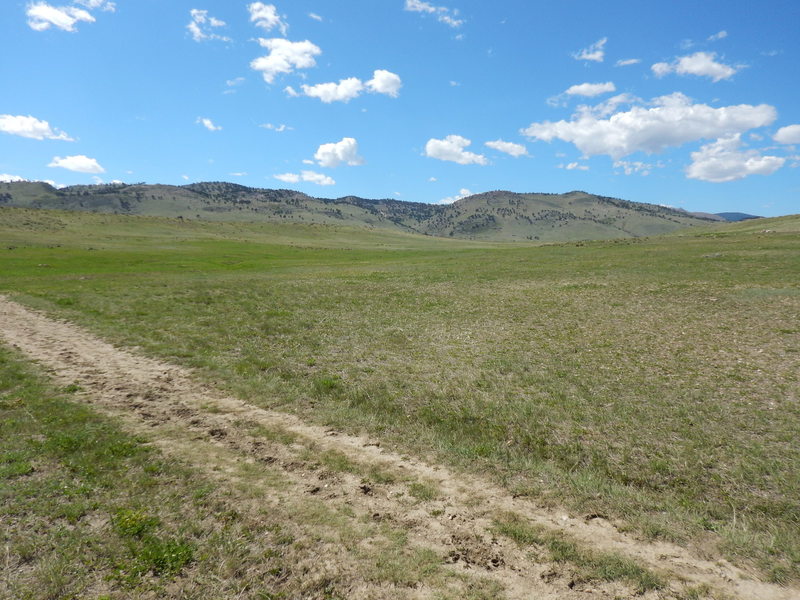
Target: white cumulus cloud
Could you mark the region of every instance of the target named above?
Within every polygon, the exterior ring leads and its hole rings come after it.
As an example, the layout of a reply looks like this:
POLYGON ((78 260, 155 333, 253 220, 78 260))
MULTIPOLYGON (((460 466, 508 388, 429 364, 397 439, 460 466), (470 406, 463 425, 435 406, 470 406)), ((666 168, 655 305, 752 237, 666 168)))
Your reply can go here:
POLYGON ((713 108, 704 104, 695 104, 681 92, 653 99, 650 107, 634 106, 626 111, 616 112, 606 119, 607 105, 601 113, 590 107, 580 107, 571 120, 536 122, 521 131, 524 135, 535 140, 550 141, 558 139, 572 143, 587 156, 606 154, 617 160, 638 151, 653 153, 701 139, 714 139, 767 125, 774 121, 777 113, 774 107, 764 104, 756 106, 744 104, 713 108))
POLYGON ((311 171, 301 171, 301 177, 303 181, 313 183, 317 185, 326 186, 335 185, 335 180, 328 176, 323 174, 311 171))
POLYGON ((218 131, 222 130, 222 126, 217 126, 213 123, 211 119, 203 117, 198 117, 195 122, 204 126, 207 130, 212 131, 218 131))
MULTIPOLYGON (((373 79, 365 82, 355 77, 340 80, 338 83, 332 82, 301 86, 304 96, 319 98, 323 103, 331 103, 335 101, 347 102, 359 96, 365 91, 398 97, 402 82, 399 76, 387 70, 374 70, 373 79)), ((292 87, 286 90, 288 95, 293 96, 299 95, 292 87)))
POLYGON ((353 77, 341 80, 337 83, 331 82, 318 84, 311 86, 305 84, 301 86, 303 92, 306 96, 318 98, 325 103, 331 103, 335 101, 348 102, 352 99, 358 97, 364 89, 364 84, 360 79, 353 77))
POLYGON ((739 133, 721 138, 712 143, 702 146, 699 151, 691 152, 692 164, 686 168, 686 174, 688 178, 717 183, 727 182, 741 179, 754 174, 769 175, 781 168, 787 160, 782 157, 762 155, 759 151, 751 149, 742 149, 741 137, 739 133))
POLYGON ((603 62, 604 58, 604 47, 607 42, 607 38, 605 36, 588 47, 572 54, 576 60, 581 60, 599 62, 603 62))
POLYGON ((446 197, 439 200, 438 204, 451 204, 457 201, 472 195, 472 192, 466 188, 462 188, 457 195, 450 197, 446 197))
POLYGON ((229 42, 232 39, 214 33, 214 28, 224 27, 227 23, 213 17, 208 17, 208 10, 190 9, 190 16, 191 20, 186 27, 190 33, 194 41, 199 42, 214 40, 229 42))
POLYGON ((52 128, 48 122, 31 116, 13 115, 4 114, 0 116, 0 132, 38 140, 50 139, 52 140, 75 141, 64 132, 52 128))
POLYGON ((486 142, 485 145, 488 147, 510 155, 516 158, 522 156, 527 155, 527 150, 525 146, 520 144, 505 141, 498 139, 498 140, 486 142))
POLYGON ((19 182, 24 182, 29 180, 22 177, 16 175, 6 174, 0 174, 0 182, 4 183, 19 182))
POLYGON ((713 52, 696 52, 696 53, 678 58, 671 63, 662 62, 653 64, 650 68, 657 77, 662 77, 673 72, 680 75, 693 75, 707 77, 711 78, 715 82, 729 78, 737 72, 739 69, 716 61, 717 54, 713 52))
POLYGON ((255 23, 255 25, 269 31, 277 27, 283 36, 285 36, 288 28, 287 24, 277 12, 275 5, 269 4, 265 4, 261 2, 255 2, 248 5, 248 10, 250 14, 250 21, 255 23))
POLYGON ((333 143, 327 143, 320 145, 314 156, 318 164, 323 167, 336 167, 343 164, 351 166, 356 166, 364 164, 364 158, 358 155, 358 143, 356 139, 349 137, 345 137, 341 141, 333 143))
POLYGON ((779 128, 773 137, 774 141, 783 144, 800 144, 800 123, 779 128))
POLYGON ((406 0, 404 10, 413 12, 417 12, 435 15, 438 21, 456 29, 464 24, 465 20, 458 18, 458 10, 442 6, 436 6, 421 0, 406 0))
POLYGON ((574 85, 565 90, 564 94, 572 96, 577 96, 593 97, 599 95, 616 91, 616 85, 612 82, 607 82, 603 83, 586 83, 574 85))
POLYGON ((707 38, 707 41, 711 42, 712 41, 717 41, 726 38, 728 35, 727 31, 723 30, 722 30, 717 33, 712 35, 707 38))
POLYGON ((50 185, 55 188, 60 189, 67 187, 67 185, 66 184, 58 183, 53 180, 39 180, 43 183, 46 183, 50 185))
POLYGON ((401 78, 398 75, 387 70, 379 69, 374 71, 372 79, 366 82, 366 86, 371 92, 384 94, 395 98, 399 96, 399 91, 402 86, 401 78))
POLYGON ((320 48, 308 40, 298 42, 294 42, 281 38, 273 38, 269 39, 259 38, 258 43, 269 50, 269 54, 255 59, 250 64, 252 69, 261 72, 265 82, 272 84, 278 75, 291 73, 296 69, 302 69, 314 67, 316 62, 314 57, 322 53, 320 48))
POLYGON ((618 60, 614 65, 618 67, 635 65, 640 63, 641 59, 636 58, 632 58, 630 59, 622 59, 618 60))
POLYGON ((64 31, 72 32, 76 31, 76 24, 79 22, 95 22, 95 18, 86 10, 73 6, 62 6, 58 7, 50 5, 46 2, 35 2, 28 4, 26 10, 26 15, 28 18, 28 25, 33 29, 37 31, 42 31, 55 27, 64 31))
POLYGON ((29 2, 26 8, 26 14, 28 18, 28 26, 37 31, 43 31, 53 27, 70 32, 76 31, 76 25, 80 22, 96 22, 89 10, 99 10, 107 12, 115 12, 117 4, 108 0, 73 0, 72 6, 55 6, 43 1, 29 2))
POLYGON ((300 182, 301 178, 299 174, 293 173, 285 173, 283 174, 277 174, 273 176, 276 179, 282 181, 286 183, 296 183, 300 182))
POLYGON ((651 69, 655 76, 659 78, 663 77, 668 74, 674 71, 674 67, 670 64, 665 62, 659 62, 651 65, 651 69))
POLYGON ((105 169, 100 165, 96 159, 88 157, 84 155, 77 155, 73 156, 61 157, 56 156, 47 167, 57 167, 66 169, 71 171, 83 173, 94 174, 104 173, 105 169))
POLYGON ((425 155, 429 157, 445 161, 449 161, 464 165, 472 164, 485 165, 489 163, 485 156, 464 150, 471 144, 471 140, 458 135, 449 135, 442 139, 430 138, 425 147, 425 155))

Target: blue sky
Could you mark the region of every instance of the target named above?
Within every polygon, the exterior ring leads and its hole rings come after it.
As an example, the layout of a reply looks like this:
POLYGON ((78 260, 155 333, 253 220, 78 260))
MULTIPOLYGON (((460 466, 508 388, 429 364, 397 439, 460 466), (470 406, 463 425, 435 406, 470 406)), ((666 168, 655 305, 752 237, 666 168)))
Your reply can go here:
POLYGON ((223 0, 73 0, 37 1, 3 0, 0 9, 0 179, 48 180, 60 185, 112 181, 181 184, 198 181, 232 181, 253 187, 290 188, 321 197, 356 196, 446 203, 466 194, 501 189, 523 192, 563 192, 575 190, 708 212, 740 211, 769 216, 800 212, 800 35, 799 1, 582 1, 536 2, 528 0, 284 0, 272 3, 223 0))

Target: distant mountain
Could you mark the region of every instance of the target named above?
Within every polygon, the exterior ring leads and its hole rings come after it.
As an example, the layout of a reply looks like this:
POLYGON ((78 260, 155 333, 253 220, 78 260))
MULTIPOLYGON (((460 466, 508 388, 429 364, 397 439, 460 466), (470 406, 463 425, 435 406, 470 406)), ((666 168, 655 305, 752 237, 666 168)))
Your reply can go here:
POLYGON ((680 228, 708 224, 721 217, 696 216, 681 210, 594 195, 579 190, 563 194, 523 193, 496 191, 469 196, 447 206, 385 199, 372 200, 351 196, 334 199, 316 198, 294 190, 253 188, 225 182, 206 182, 180 186, 136 184, 121 184, 74 186, 58 189, 41 182, 0 183, 0 206, 10 206, 223 221, 262 221, 316 223, 384 228, 435 236, 488 240, 526 240, 561 241, 634 237, 663 234, 680 228))
POLYGON ((752 219, 764 218, 760 216, 750 215, 745 213, 735 212, 724 212, 715 214, 720 217, 729 222, 737 222, 752 219))

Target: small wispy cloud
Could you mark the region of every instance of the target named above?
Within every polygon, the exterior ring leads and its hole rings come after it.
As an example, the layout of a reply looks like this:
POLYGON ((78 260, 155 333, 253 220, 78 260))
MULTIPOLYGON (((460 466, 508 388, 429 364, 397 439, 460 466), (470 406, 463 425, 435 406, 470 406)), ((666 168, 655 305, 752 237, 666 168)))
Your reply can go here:
POLYGON ((616 160, 613 164, 613 168, 622 169, 625 175, 629 175, 638 174, 642 176, 646 176, 649 175, 654 167, 663 167, 663 164, 659 163, 657 164, 647 163, 640 161, 634 161, 616 160))
POLYGON ((241 86, 246 80, 244 77, 237 77, 233 79, 226 80, 226 89, 222 93, 228 95, 237 93, 237 88, 241 86))
POLYGON ((466 20, 458 18, 459 13, 458 9, 452 9, 442 6, 436 6, 421 0, 406 0, 404 10, 412 12, 417 12, 434 15, 438 21, 447 25, 453 28, 457 28, 464 24, 466 20))
POLYGON ((290 131, 294 128, 285 124, 280 124, 276 125, 271 123, 260 124, 259 127, 280 133, 286 131, 290 131))
POLYGON ((274 178, 285 183, 292 183, 307 182, 322 186, 328 186, 335 185, 335 180, 324 174, 308 170, 305 170, 300 173, 286 173, 273 175, 274 178))
POLYGON ((222 130, 222 126, 216 126, 211 119, 203 117, 199 117, 195 120, 197 124, 200 124, 210 131, 218 131, 222 130))
POLYGON ((492 141, 485 142, 485 146, 504 153, 516 158, 527 155, 528 154, 527 149, 524 145, 505 141, 500 139, 492 141))
POLYGON ((588 47, 577 52, 572 55, 576 60, 592 61, 597 62, 603 62, 605 53, 604 48, 608 40, 608 37, 604 37, 599 40, 588 47))
POLYGON ((572 162, 567 164, 559 164, 557 168, 568 170, 573 170, 588 171, 590 166, 582 164, 576 162, 572 162))
POLYGON ((210 41, 214 40, 228 42, 232 40, 228 37, 214 33, 214 29, 226 26, 225 22, 208 15, 208 10, 190 9, 190 16, 191 20, 186 27, 194 41, 199 42, 210 41))
POLYGON ((576 84, 571 86, 563 92, 547 99, 547 103, 551 106, 561 106, 565 105, 568 98, 577 96, 586 97, 592 97, 616 91, 616 85, 612 82, 592 83, 588 83, 576 84))

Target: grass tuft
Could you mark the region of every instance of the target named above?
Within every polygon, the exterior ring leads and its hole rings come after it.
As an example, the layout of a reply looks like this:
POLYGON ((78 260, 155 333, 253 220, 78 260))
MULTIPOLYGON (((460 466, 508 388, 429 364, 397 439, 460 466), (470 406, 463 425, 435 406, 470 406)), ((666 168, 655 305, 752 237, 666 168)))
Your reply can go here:
POLYGON ((431 501, 436 499, 439 495, 439 491, 435 485, 425 482, 414 482, 409 484, 408 489, 410 495, 421 501, 431 501))
POLYGON ((495 529, 498 533, 511 539, 521 546, 535 546, 546 549, 554 561, 570 563, 579 569, 581 576, 589 580, 624 581, 634 586, 638 592, 661 589, 666 585, 663 578, 638 564, 633 560, 614 553, 604 553, 587 549, 570 539, 564 534, 547 530, 540 526, 536 526, 526 521, 517 514, 508 513, 496 518, 494 522, 495 529))

